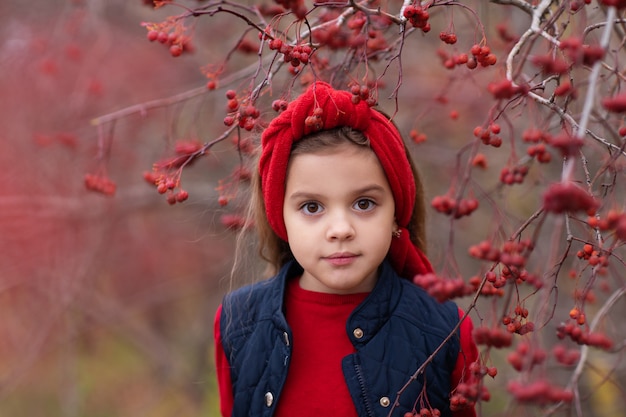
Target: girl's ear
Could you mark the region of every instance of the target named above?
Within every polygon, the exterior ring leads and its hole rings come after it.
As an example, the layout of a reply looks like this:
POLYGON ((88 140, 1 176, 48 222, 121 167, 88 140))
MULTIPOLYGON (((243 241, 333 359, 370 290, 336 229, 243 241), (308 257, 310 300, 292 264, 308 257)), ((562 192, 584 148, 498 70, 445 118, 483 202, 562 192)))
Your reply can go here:
POLYGON ((400 229, 398 225, 396 220, 394 219, 392 231, 392 236, 397 238, 400 237, 401 230, 400 229))

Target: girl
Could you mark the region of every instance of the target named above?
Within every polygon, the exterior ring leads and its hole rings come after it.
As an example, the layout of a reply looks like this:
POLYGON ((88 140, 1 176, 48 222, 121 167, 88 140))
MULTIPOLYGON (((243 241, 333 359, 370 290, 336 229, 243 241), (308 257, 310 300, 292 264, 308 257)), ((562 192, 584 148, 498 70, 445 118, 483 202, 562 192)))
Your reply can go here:
POLYGON ((400 416, 426 408, 443 416, 475 416, 473 405, 453 413, 450 408, 450 394, 469 373, 469 365, 476 360, 477 350, 471 338, 472 323, 466 318, 455 335, 448 340, 414 381, 411 376, 435 351, 458 324, 462 312, 452 302, 438 303, 410 281, 415 275, 433 272, 424 252, 424 207, 422 185, 396 127, 382 114, 370 108, 363 100, 353 105, 351 93, 337 90, 319 81, 293 102, 264 131, 257 175, 257 221, 262 255, 278 272, 273 278, 245 287, 226 296, 215 317, 216 362, 222 416, 388 416, 400 416))

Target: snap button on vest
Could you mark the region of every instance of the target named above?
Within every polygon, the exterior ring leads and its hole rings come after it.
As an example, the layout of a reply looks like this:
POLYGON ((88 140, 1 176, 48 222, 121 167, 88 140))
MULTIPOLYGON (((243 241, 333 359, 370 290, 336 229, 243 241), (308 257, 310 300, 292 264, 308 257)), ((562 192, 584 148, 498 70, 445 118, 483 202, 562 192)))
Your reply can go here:
POLYGON ((384 407, 388 407, 390 404, 390 400, 387 396, 380 398, 380 405, 384 407))
POLYGON ((360 328, 356 328, 353 330, 353 334, 355 338, 359 339, 363 337, 364 333, 362 329, 360 328))
POLYGON ((273 403, 273 395, 271 392, 267 392, 265 395, 265 402, 267 407, 271 407, 273 403))

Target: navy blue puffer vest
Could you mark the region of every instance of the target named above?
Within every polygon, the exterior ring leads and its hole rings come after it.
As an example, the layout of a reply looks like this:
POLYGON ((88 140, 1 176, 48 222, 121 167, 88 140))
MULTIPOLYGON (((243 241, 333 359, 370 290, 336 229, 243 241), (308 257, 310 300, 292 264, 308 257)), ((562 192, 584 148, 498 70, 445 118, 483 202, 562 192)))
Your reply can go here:
MULTIPOLYGON (((353 311, 346 324, 346 331, 355 348, 355 353, 346 356, 342 363, 344 375, 359 417, 387 417, 394 404, 398 391, 410 380, 411 376, 448 335, 459 320, 458 308, 451 302, 440 304, 408 280, 398 277, 386 261, 381 267, 379 280, 370 295, 353 311)), ((286 281, 302 273, 301 267, 292 261, 280 270, 278 275, 268 280, 242 288, 226 296, 223 302, 220 325, 224 350, 230 363, 234 397, 233 417, 255 416, 272 416, 286 379, 291 353, 291 332, 284 315, 283 302, 286 281)), ((457 333, 439 352, 423 374, 410 384, 399 399, 399 405, 394 408, 393 416, 402 416, 406 411, 411 411, 422 390, 425 380, 427 400, 431 406, 440 410, 443 416, 450 416, 449 399, 451 376, 459 351, 459 339, 457 333)))

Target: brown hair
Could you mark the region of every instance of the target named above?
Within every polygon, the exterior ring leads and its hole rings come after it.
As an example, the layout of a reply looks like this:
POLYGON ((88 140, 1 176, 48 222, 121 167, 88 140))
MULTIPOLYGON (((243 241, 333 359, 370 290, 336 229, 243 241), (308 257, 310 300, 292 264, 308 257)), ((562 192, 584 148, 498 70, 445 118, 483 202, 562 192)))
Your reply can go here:
MULTIPOLYGON (((290 260, 294 259, 288 243, 279 238, 270 226, 267 220, 259 171, 255 170, 252 187, 252 207, 258 238, 258 248, 260 257, 269 263, 268 275, 273 275, 290 260)), ((300 154, 313 153, 325 149, 341 146, 347 143, 356 146, 370 147, 369 140, 360 132, 348 127, 342 127, 313 133, 294 143, 291 152, 291 156, 300 154)), ((404 149, 413 173, 416 187, 416 199, 412 215, 407 227, 412 242, 425 253, 426 249, 424 188, 419 174, 405 144, 404 149)))

